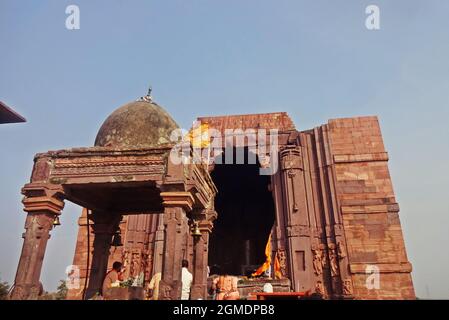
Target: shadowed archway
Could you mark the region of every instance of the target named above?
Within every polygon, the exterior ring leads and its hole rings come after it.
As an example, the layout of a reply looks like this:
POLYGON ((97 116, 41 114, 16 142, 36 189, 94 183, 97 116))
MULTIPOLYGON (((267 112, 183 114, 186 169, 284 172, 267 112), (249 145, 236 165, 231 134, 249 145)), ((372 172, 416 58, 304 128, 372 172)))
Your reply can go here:
POLYGON ((246 160, 244 164, 216 164, 211 176, 218 190, 215 202, 215 210, 219 213, 214 225, 214 230, 211 234, 209 249, 209 266, 218 265, 223 272, 239 275, 251 273, 265 261, 265 247, 275 219, 273 198, 270 189, 270 176, 259 175, 259 163, 250 164, 246 160))

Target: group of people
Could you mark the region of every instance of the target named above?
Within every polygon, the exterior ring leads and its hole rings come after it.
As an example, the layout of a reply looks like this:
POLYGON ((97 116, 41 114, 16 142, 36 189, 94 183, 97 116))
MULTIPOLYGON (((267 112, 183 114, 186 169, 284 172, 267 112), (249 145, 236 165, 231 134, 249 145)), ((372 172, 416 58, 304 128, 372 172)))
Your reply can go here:
MULTIPOLYGON (((219 273, 219 268, 216 268, 216 274, 212 275, 208 290, 210 295, 217 300, 236 300, 240 298, 237 286, 238 282, 238 278, 235 276, 219 273)), ((103 296, 107 289, 119 285, 120 281, 123 281, 123 267, 122 263, 117 261, 113 263, 112 269, 107 273, 103 283, 102 290, 103 296)), ((181 300, 190 300, 191 287, 193 282, 193 274, 188 270, 189 264, 187 260, 182 260, 181 267, 182 265, 181 274, 181 300)), ((161 272, 157 272, 153 276, 148 286, 148 292, 151 300, 159 300, 159 284, 162 278, 161 272)))

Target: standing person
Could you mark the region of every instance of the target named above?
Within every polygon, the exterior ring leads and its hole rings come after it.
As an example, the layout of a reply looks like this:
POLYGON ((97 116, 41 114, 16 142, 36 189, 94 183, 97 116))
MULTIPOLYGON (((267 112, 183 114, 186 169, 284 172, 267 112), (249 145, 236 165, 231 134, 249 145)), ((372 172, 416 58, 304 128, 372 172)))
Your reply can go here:
POLYGON ((103 296, 107 295, 107 289, 111 288, 115 284, 120 281, 123 281, 122 268, 122 263, 117 261, 113 263, 112 270, 111 270, 107 273, 105 278, 103 282, 102 291, 103 296))
POLYGON ((191 286, 193 280, 193 276, 188 270, 188 265, 189 265, 187 260, 182 260, 182 278, 181 276, 182 287, 181 300, 188 300, 190 296, 190 292, 191 286))
POLYGON ((151 296, 151 300, 158 300, 159 296, 159 284, 161 280, 161 272, 158 272, 154 274, 150 282, 148 287, 149 291, 149 295, 151 296))

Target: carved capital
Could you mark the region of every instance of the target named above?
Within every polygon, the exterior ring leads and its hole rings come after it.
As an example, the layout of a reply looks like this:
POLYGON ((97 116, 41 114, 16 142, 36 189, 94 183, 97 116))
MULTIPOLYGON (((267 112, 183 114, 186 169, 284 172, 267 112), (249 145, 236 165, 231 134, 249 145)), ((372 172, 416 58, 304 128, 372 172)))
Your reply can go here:
POLYGON ((22 192, 25 196, 22 202, 24 205, 24 211, 29 213, 36 212, 48 212, 57 215, 59 215, 64 207, 63 194, 63 189, 59 186, 50 186, 43 184, 27 184, 22 188, 22 192))
POLYGON ((25 197, 22 201, 24 205, 24 211, 29 213, 34 212, 50 212, 56 215, 59 215, 64 206, 64 202, 50 197, 35 197, 31 198, 25 197))
POLYGON ((280 154, 281 158, 281 169, 285 171, 285 170, 289 170, 290 171, 294 169, 304 170, 303 169, 303 165, 300 147, 295 147, 293 148, 289 148, 282 150, 280 154))
POLYGON ((204 221, 200 221, 199 226, 200 231, 202 232, 206 232, 211 233, 213 228, 213 223, 211 221, 203 220, 204 221))
POLYGON ((192 194, 189 192, 161 192, 160 196, 162 197, 163 201, 163 205, 166 207, 181 207, 185 209, 183 210, 190 211, 191 211, 193 207, 194 202, 194 198, 192 194))

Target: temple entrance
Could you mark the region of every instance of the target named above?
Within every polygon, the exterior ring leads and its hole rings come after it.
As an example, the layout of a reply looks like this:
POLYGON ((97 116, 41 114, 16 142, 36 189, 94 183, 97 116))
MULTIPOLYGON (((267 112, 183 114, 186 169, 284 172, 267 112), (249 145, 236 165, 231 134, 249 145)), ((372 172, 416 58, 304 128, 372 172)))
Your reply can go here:
POLYGON ((218 218, 214 223, 214 229, 210 236, 209 253, 209 267, 218 266, 222 272, 235 275, 248 275, 256 270, 265 260, 265 247, 275 220, 274 203, 270 187, 270 176, 259 175, 259 162, 250 165, 246 159, 244 164, 217 164, 211 174, 218 191, 215 201, 215 209, 218 214, 218 218))

